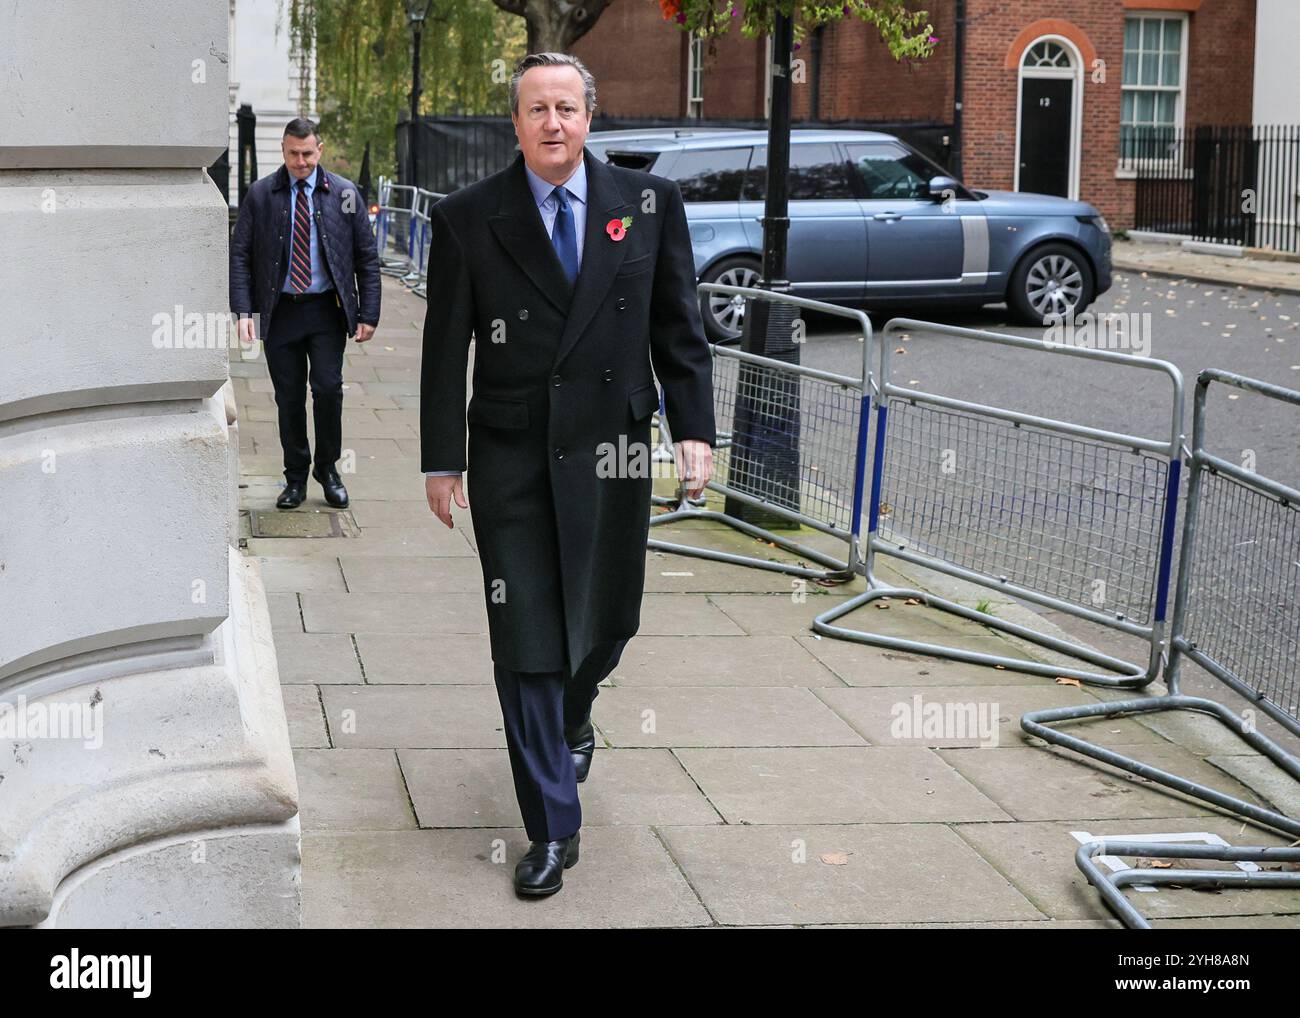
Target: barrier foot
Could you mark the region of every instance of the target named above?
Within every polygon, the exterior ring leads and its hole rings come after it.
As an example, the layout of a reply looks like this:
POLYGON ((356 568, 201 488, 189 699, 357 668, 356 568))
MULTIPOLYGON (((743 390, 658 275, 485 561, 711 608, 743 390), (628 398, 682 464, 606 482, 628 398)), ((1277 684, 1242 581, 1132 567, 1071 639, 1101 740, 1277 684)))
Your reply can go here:
POLYGON ((1075 859, 1078 868, 1098 891, 1106 904, 1129 929, 1152 929, 1151 925, 1121 893, 1121 888, 1132 884, 1224 888, 1257 888, 1264 887, 1300 889, 1300 872, 1176 869, 1128 869, 1109 874, 1096 864, 1095 857, 1104 855, 1150 858, 1205 859, 1217 861, 1282 863, 1300 863, 1300 848, 1281 847, 1192 845, 1181 843, 1133 842, 1099 839, 1084 843, 1076 850, 1075 859))
POLYGON ((997 667, 1054 678, 1059 676, 1075 678, 1093 685, 1127 689, 1144 687, 1154 679, 1154 669, 1111 657, 1086 646, 1059 639, 973 609, 937 595, 919 590, 874 585, 871 589, 822 613, 814 619, 812 630, 822 635, 894 650, 919 653, 975 664, 997 667), (1118 673, 1112 674, 1006 656, 994 655, 895 637, 834 625, 836 620, 873 601, 885 597, 918 599, 926 605, 975 622, 995 630, 1118 673))
POLYGON ((822 565, 824 569, 815 569, 791 563, 778 562, 739 554, 651 539, 647 541, 647 547, 656 550, 743 566, 757 568, 825 582, 849 582, 858 575, 851 561, 844 561, 722 512, 694 507, 673 501, 680 506, 675 510, 655 516, 649 521, 651 527, 682 520, 702 520, 719 522, 748 535, 771 543, 791 553, 822 565))
POLYGON ((1164 696, 1040 710, 1026 713, 1021 717, 1021 729, 1051 744, 1063 747, 1150 780, 1296 837, 1300 837, 1300 820, 1253 804, 1049 727, 1054 722, 1132 714, 1185 710, 1197 711, 1214 717, 1252 747, 1275 763, 1295 779, 1300 780, 1300 761, 1260 732, 1242 730, 1241 718, 1224 705, 1206 698, 1174 694, 1164 696))

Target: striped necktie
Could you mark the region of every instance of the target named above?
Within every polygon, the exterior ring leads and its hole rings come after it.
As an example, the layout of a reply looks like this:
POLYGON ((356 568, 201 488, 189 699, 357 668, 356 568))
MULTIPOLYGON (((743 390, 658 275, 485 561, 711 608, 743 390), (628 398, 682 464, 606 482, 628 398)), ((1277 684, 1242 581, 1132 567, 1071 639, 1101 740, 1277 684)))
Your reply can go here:
POLYGON ((299 293, 305 292, 311 286, 312 274, 310 243, 310 215, 306 190, 306 180, 300 180, 297 185, 297 194, 295 206, 293 239, 290 266, 290 281, 294 290, 299 293))

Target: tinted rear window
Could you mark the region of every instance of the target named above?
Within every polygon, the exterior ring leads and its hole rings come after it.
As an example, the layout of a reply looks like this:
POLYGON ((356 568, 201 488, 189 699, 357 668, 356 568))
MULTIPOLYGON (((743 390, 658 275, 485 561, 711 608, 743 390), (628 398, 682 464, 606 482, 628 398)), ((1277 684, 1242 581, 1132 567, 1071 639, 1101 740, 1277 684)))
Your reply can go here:
MULTIPOLYGON (((806 143, 790 145, 789 200, 826 199, 848 199, 853 197, 844 164, 833 145, 806 143)), ((744 199, 749 201, 764 200, 766 187, 766 146, 756 148, 746 179, 744 199)))
POLYGON ((685 202, 714 202, 739 201, 742 184, 750 156, 750 148, 744 148, 705 150, 685 150, 681 152, 672 173, 678 183, 685 202))

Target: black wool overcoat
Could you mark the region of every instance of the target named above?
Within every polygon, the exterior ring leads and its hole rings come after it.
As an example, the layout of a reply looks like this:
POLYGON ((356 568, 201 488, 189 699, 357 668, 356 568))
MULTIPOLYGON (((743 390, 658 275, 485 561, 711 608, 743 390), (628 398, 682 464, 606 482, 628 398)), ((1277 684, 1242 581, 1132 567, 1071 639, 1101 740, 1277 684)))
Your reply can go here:
POLYGON ((682 198, 675 181, 603 163, 583 149, 589 190, 581 271, 571 287, 528 186, 522 153, 510 167, 441 199, 431 210, 431 241, 421 372, 421 469, 466 471, 467 491, 483 573, 493 661, 518 671, 577 670, 597 644, 631 637, 639 626, 652 479, 649 474, 650 417, 658 405, 655 376, 663 389, 673 438, 715 442, 710 352, 699 315, 692 252, 682 198), (467 366, 471 335, 474 339, 472 397, 466 410, 467 366), (609 223, 631 217, 621 236, 609 223))

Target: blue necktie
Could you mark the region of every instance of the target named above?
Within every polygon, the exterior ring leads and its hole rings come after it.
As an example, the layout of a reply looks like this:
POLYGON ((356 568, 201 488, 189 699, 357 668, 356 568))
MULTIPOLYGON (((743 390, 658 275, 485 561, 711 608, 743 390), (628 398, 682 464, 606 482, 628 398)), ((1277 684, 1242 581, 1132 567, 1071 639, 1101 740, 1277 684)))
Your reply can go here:
POLYGON ((574 218, 566 190, 563 186, 557 186, 552 193, 560 205, 552 231, 552 242, 560 261, 571 284, 575 282, 579 269, 578 253, 574 218))

